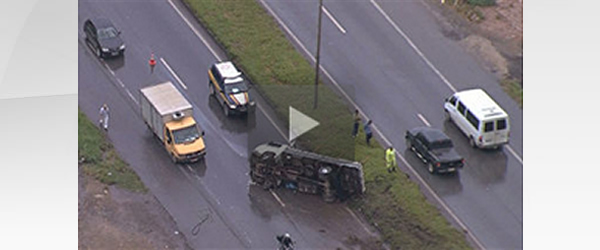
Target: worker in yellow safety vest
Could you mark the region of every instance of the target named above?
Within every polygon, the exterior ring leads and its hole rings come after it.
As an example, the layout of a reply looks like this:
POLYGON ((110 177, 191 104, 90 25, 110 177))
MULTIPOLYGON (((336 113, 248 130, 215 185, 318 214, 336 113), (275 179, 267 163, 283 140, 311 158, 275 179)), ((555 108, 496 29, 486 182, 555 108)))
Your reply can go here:
POLYGON ((391 171, 396 171, 397 164, 395 155, 395 151, 392 147, 388 147, 385 152, 386 167, 389 173, 393 172, 391 171))

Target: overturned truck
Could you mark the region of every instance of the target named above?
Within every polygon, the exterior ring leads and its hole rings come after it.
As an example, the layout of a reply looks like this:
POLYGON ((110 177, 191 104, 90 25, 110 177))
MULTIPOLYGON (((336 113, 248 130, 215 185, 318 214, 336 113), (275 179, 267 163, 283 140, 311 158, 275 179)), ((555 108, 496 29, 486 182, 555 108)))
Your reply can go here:
POLYGON ((252 181, 266 188, 286 187, 292 189, 305 193, 320 195, 328 202, 332 202, 336 200, 344 200, 351 196, 364 193, 365 189, 362 166, 359 162, 354 162, 342 159, 338 159, 300 150, 289 146, 274 142, 260 145, 255 148, 250 159, 250 174, 252 181))

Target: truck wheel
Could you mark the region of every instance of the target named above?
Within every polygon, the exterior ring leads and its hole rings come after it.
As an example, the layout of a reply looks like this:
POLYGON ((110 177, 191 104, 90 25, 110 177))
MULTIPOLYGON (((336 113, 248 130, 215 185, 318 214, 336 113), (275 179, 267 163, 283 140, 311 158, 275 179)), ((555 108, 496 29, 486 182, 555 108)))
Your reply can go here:
POLYGON ((230 115, 230 113, 228 105, 225 103, 223 103, 223 108, 224 114, 226 117, 230 115))
POLYGON ((428 163, 428 169, 429 173, 433 174, 435 173, 435 169, 432 163, 428 163))
POLYGON ((177 164, 178 162, 178 161, 174 154, 171 154, 171 159, 173 162, 173 163, 177 164))

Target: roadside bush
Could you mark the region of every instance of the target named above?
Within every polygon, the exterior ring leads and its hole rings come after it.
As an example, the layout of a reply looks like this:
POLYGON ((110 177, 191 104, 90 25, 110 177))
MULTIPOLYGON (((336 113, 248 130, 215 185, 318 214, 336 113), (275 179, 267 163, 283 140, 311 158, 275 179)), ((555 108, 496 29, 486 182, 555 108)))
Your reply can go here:
POLYGON ((491 6, 496 4, 495 0, 467 0, 467 1, 470 5, 483 6, 491 6))

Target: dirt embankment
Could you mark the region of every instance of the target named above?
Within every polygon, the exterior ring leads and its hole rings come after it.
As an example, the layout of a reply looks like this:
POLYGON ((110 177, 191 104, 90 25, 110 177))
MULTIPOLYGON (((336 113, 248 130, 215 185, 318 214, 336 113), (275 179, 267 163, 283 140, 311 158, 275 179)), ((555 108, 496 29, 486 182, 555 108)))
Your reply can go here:
POLYGON ((79 170, 78 225, 78 249, 191 249, 187 244, 182 234, 178 233, 176 225, 172 218, 157 200, 150 194, 136 193, 120 189, 114 186, 108 186, 83 173, 80 166, 79 170))
POLYGON ((473 6, 468 4, 466 0, 426 0, 425 2, 442 17, 440 21, 444 23, 443 27, 444 33, 459 41, 465 48, 479 60, 482 65, 501 79, 508 79, 517 80, 522 86, 523 72, 523 5, 522 0, 495 0, 496 4, 492 6, 473 6))

